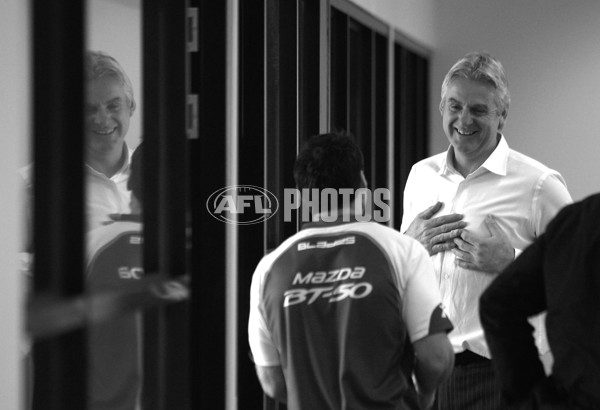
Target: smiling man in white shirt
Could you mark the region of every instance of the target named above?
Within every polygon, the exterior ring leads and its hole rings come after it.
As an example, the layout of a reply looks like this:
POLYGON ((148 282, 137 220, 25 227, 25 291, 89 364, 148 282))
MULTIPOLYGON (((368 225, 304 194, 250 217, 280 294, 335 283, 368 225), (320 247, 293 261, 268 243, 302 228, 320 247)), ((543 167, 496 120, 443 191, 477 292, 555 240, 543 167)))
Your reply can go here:
POLYGON ((85 163, 86 177, 86 210, 88 231, 109 220, 108 215, 114 213, 128 213, 131 197, 127 186, 130 170, 131 151, 124 140, 129 129, 130 119, 136 108, 132 85, 126 73, 114 58, 102 52, 90 51, 86 55, 85 63, 86 85, 85 121, 86 155, 85 163))
MULTIPOLYGON (((97 51, 87 51, 84 60, 85 85, 86 89, 85 98, 84 122, 85 156, 84 164, 85 182, 86 232, 98 227, 110 220, 109 214, 129 213, 131 197, 127 187, 130 171, 130 163, 132 151, 126 144, 125 138, 129 129, 130 120, 136 109, 132 83, 124 70, 115 58, 103 52, 97 51)), ((30 252, 32 245, 32 232, 33 164, 29 164, 19 171, 24 181, 25 197, 26 234, 24 250, 30 252)))
MULTIPOLYGON (((440 108, 444 131, 450 143, 448 151, 423 160, 413 166, 404 190, 404 211, 401 231, 419 240, 429 252, 434 263, 444 305, 455 328, 450 337, 456 354, 455 369, 451 377, 438 391, 439 409, 502 409, 500 392, 491 364, 490 355, 479 319, 478 307, 479 297, 495 277, 528 245, 545 230, 546 225, 561 208, 572 201, 562 176, 539 162, 510 149, 502 131, 507 117, 510 100, 505 72, 500 62, 487 53, 469 53, 450 69, 443 81, 440 108)), ((542 355, 548 350, 539 318, 536 339, 542 355)))

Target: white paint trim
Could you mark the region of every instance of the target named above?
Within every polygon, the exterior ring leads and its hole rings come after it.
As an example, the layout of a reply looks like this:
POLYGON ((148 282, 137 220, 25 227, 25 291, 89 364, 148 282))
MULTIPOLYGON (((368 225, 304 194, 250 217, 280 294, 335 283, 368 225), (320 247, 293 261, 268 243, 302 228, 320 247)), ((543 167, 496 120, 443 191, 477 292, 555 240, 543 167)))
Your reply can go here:
MULTIPOLYGON (((238 185, 238 179, 239 137, 238 133, 239 111, 239 0, 227 0, 226 59, 226 186, 238 185)), ((238 362, 237 358, 238 348, 238 254, 238 224, 227 224, 226 229, 225 269, 226 281, 226 325, 225 390, 225 409, 230 410, 238 410, 238 362)))
MULTIPOLYGON (((395 120, 394 116, 395 108, 394 102, 395 102, 395 53, 394 29, 390 26, 387 38, 388 40, 388 91, 388 137, 388 185, 393 193, 396 189, 395 170, 395 163, 394 159, 395 145, 394 134, 395 120)), ((394 220, 397 216, 394 212, 394 194, 390 198, 390 206, 391 212, 388 226, 393 227, 395 220, 394 220)))

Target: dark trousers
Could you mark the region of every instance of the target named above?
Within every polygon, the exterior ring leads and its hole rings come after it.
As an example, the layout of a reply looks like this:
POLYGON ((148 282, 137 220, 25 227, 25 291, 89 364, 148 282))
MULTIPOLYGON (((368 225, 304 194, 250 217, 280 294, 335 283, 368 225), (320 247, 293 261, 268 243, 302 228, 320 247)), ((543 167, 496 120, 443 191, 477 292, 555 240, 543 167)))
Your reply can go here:
POLYGON ((450 378, 438 388, 435 410, 503 410, 507 408, 502 402, 500 386, 492 367, 491 360, 482 357, 471 352, 456 354, 455 366, 450 378))

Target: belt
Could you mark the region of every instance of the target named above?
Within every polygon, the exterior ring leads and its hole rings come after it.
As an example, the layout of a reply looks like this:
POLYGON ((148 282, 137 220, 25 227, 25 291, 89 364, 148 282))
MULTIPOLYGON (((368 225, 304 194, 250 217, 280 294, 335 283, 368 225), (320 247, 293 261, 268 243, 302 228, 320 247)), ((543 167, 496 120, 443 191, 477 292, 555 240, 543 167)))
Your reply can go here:
POLYGON ((490 359, 472 352, 472 351, 468 350, 463 351, 463 352, 455 354, 455 366, 461 366, 468 365, 476 363, 485 363, 490 362, 490 359))

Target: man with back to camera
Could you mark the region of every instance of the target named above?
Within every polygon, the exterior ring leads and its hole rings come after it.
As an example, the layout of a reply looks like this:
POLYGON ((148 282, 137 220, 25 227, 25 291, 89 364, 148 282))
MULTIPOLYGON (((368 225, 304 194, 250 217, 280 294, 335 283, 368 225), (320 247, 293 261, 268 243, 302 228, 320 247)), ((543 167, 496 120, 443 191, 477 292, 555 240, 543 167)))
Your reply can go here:
MULTIPOLYGON (((131 157, 130 177, 127 186, 131 193, 131 213, 110 215, 110 222, 88 232, 87 236, 86 277, 86 289, 96 294, 113 291, 138 291, 143 287, 141 280, 144 274, 143 265, 143 228, 142 224, 143 194, 142 166, 143 158, 142 143, 137 148, 131 157)), ((89 404, 91 410, 139 410, 141 406, 142 373, 141 368, 141 318, 139 312, 127 312, 103 322, 96 323, 89 328, 89 404)))
MULTIPOLYGON (((86 278, 86 289, 95 294, 101 294, 105 292, 124 291, 134 295, 143 294, 166 300, 179 301, 188 297, 189 293, 187 277, 166 281, 144 282, 143 249, 144 238, 142 213, 144 208, 143 181, 143 141, 131 155, 130 174, 126 188, 131 192, 130 214, 109 214, 109 221, 87 233, 86 278)), ((94 323, 89 329, 89 409, 94 410, 142 410, 141 392, 143 383, 142 370, 142 312, 137 310, 123 312, 105 321, 94 323)))
MULTIPOLYGON (((455 328, 449 335, 456 354, 455 367, 450 378, 438 390, 438 405, 440 409, 502 409, 500 390, 490 360, 490 355, 479 319, 479 297, 496 276, 528 245, 545 230, 546 225, 561 208, 572 201, 561 175, 538 162, 509 148, 502 131, 507 117, 510 100, 505 72, 501 63, 488 53, 468 53, 450 69, 442 83, 440 109, 444 131, 450 143, 448 151, 423 160, 412 167, 404 192, 404 211, 401 231, 419 240, 428 250, 434 264, 443 303, 455 328)), ((537 317, 538 331, 536 335, 541 354, 547 350, 541 319, 537 317)))
MULTIPOLYGON (((356 222, 353 205, 339 213, 336 222, 322 222, 317 215, 298 232, 261 260, 254 273, 251 288, 249 326, 249 341, 259 380, 266 394, 288 405, 289 410, 310 409, 399 409, 430 408, 437 386, 449 375, 454 356, 446 334, 453 327, 442 310, 431 263, 426 251, 418 242, 376 222, 356 222)), ((298 189, 350 188, 354 190, 366 187, 361 150, 349 136, 334 134, 323 134, 310 139, 298 155, 294 169, 294 175, 298 189)))
POLYGON ((516 409, 600 409, 600 225, 596 222, 600 213, 600 194, 596 194, 562 209, 549 225, 546 231, 531 245, 489 286, 480 299, 481 320, 506 402, 516 409), (551 375, 547 377, 537 354, 528 318, 546 310, 546 325, 549 343, 554 359, 551 375))

